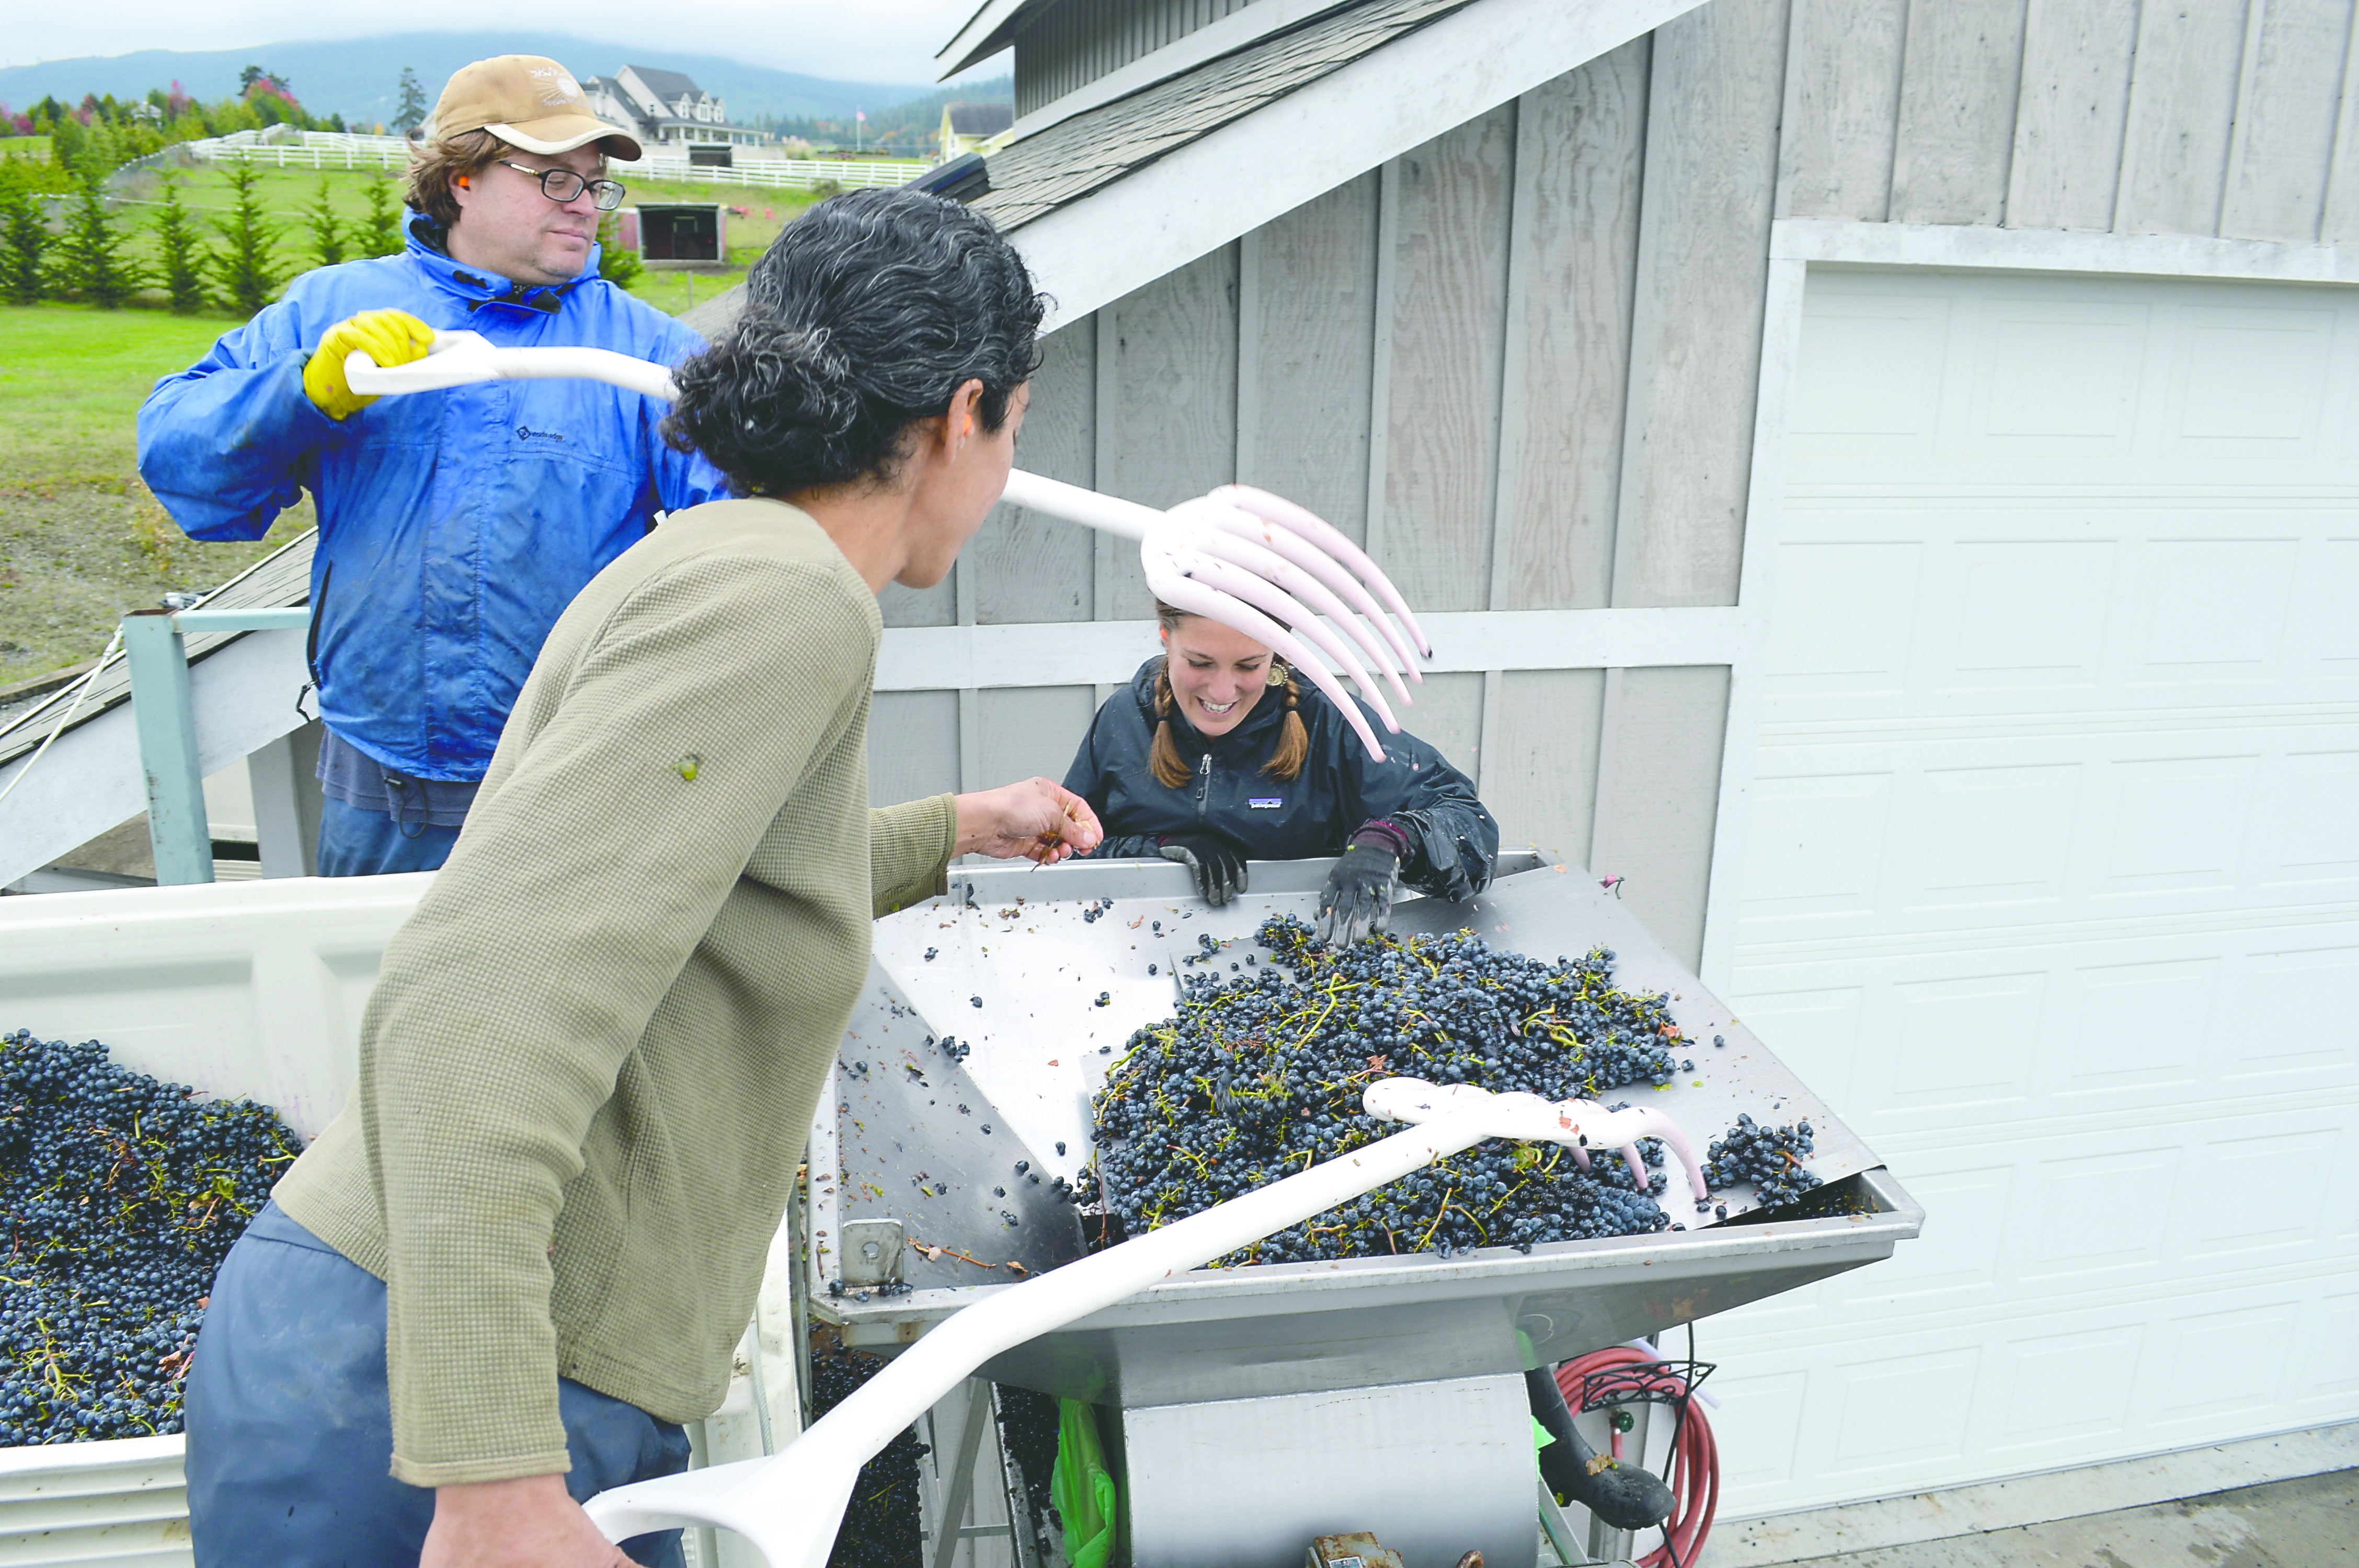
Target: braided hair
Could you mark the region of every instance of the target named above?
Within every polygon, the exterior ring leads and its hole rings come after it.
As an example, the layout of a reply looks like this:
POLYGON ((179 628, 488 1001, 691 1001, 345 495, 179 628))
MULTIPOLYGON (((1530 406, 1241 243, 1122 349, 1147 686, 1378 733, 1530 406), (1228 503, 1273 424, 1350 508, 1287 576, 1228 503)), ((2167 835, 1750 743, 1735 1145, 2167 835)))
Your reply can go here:
MULTIPOLYGON (((1288 783, 1298 777, 1310 752, 1307 730, 1297 708, 1302 694, 1292 671, 1273 655, 1273 666, 1282 674, 1285 715, 1277 743, 1260 772, 1288 783)), ((1177 702, 1169 681, 1168 657, 1156 675, 1155 696, 1156 726, 1150 754, 1150 769, 1158 783, 1169 788, 1180 789, 1187 784, 1191 773, 1180 755, 1171 733, 1170 716, 1177 702)), ((1178 630, 1182 622, 1194 617, 1157 600, 1158 618, 1166 633, 1178 630)))

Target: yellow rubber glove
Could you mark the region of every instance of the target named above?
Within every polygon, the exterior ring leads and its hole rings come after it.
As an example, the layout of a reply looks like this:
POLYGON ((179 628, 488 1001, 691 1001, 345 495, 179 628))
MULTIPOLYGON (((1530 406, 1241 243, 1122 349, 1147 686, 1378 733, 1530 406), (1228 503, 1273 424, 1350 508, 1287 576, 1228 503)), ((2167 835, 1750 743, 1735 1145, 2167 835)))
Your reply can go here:
POLYGON ((345 359, 355 351, 366 351, 381 367, 400 364, 424 357, 433 340, 435 330, 415 317, 398 309, 382 308, 360 312, 331 328, 305 368, 302 380, 306 395, 329 417, 340 422, 377 399, 352 392, 345 377, 345 359))

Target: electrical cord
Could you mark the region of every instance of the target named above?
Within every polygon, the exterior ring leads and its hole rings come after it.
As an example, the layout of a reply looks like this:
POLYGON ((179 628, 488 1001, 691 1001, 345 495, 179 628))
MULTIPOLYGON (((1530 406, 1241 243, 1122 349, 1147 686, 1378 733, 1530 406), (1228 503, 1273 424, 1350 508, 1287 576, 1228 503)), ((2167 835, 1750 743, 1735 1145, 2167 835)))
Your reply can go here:
MULTIPOLYGON (((1664 1545, 1638 1560, 1639 1568, 1693 1568, 1715 1517, 1721 1482, 1716 1444, 1700 1401, 1690 1397, 1680 1417, 1664 1480, 1679 1502, 1663 1527, 1664 1545)), ((1616 1346, 1566 1361, 1558 1368, 1555 1379, 1572 1409, 1580 1411, 1590 1375, 1623 1367, 1655 1367, 1657 1380, 1662 1380, 1661 1359, 1627 1346, 1616 1346)), ((1619 1457, 1618 1433, 1614 1445, 1619 1457)))

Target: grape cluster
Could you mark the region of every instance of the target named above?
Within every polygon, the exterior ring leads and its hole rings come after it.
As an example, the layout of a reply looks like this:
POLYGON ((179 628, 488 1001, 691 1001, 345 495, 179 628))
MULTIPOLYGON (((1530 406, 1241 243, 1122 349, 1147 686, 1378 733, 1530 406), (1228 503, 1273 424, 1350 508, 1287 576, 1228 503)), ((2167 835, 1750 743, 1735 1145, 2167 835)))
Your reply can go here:
POLYGON ((1764 1206, 1780 1206, 1795 1202, 1823 1181, 1802 1164, 1800 1157, 1813 1152, 1813 1133, 1810 1121, 1773 1128, 1756 1122, 1749 1114, 1740 1113, 1738 1123, 1710 1145, 1703 1169, 1707 1183, 1715 1189, 1749 1182, 1756 1185, 1764 1206))
POLYGON ((246 1102, 197 1102, 188 1089, 114 1065, 103 1044, 43 1041, 22 1030, 0 1036, 0 1447, 146 1435, 180 1430, 181 1383, 211 1282, 223 1259, 300 1147, 296 1137, 270 1108, 246 1102))
MULTIPOLYGON (((919 1459, 930 1450, 917 1438, 915 1427, 906 1430, 863 1466, 829 1559, 829 1568, 923 1568, 919 1525, 919 1459)), ((871 1379, 886 1364, 881 1358, 857 1351, 834 1348, 813 1355, 811 1395, 814 1419, 827 1413, 871 1379)))
MULTIPOLYGON (((1321 947, 1299 918, 1268 919, 1254 935, 1274 958, 1231 980, 1216 973, 1190 977, 1176 1017, 1136 1032, 1095 1100, 1098 1160, 1113 1217, 1135 1236, 1398 1130, 1360 1111, 1360 1094, 1379 1077, 1406 1076, 1565 1100, 1627 1085, 1669 1083, 1684 1040, 1667 1011, 1667 997, 1616 989, 1610 949, 1549 963, 1495 949, 1471 935, 1370 938, 1341 949, 1321 947)), ((1486 1142, 1226 1258, 1230 1265, 1512 1246, 1659 1231, 1672 1224, 1655 1199, 1665 1181, 1658 1169, 1641 1191, 1618 1158, 1595 1159, 1586 1173, 1563 1147, 1486 1142)), ((1649 1168, 1662 1164, 1660 1143, 1646 1139, 1638 1148, 1649 1168)))

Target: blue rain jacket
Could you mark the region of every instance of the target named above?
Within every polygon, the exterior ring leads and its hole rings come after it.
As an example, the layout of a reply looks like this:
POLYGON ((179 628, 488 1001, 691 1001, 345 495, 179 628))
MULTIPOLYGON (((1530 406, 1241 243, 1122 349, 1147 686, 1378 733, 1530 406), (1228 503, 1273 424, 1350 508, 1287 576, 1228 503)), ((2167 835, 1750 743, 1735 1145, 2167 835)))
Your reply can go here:
POLYGON ((701 457, 670 451, 656 429, 668 409, 660 401, 590 381, 506 381, 383 398, 339 424, 320 412, 301 390, 302 369, 330 327, 367 308, 400 308, 439 330, 470 329, 499 346, 596 346, 674 366, 704 347, 696 333, 597 277, 595 248, 581 279, 557 287, 525 287, 462 266, 425 238, 431 227, 414 219, 404 254, 321 268, 296 278, 282 299, 226 335, 190 370, 160 379, 137 417, 141 477, 179 524, 198 540, 257 539, 308 489, 321 524, 311 576, 311 659, 321 716, 335 733, 380 762, 416 779, 480 781, 516 696, 553 622, 588 580, 652 527, 654 515, 727 495, 727 481, 701 457))

